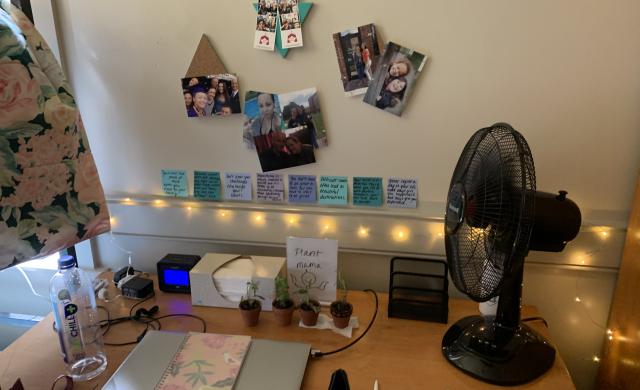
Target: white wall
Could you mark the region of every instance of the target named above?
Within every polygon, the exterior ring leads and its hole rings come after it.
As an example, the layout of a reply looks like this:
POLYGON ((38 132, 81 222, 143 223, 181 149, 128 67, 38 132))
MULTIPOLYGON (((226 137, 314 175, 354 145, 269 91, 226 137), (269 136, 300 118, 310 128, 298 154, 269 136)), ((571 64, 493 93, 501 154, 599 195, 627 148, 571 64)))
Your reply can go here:
MULTIPOLYGON (((77 96, 105 189, 114 202, 109 205, 117 219, 115 237, 136 254, 141 267, 149 269, 168 250, 198 253, 225 247, 249 253, 281 251, 288 230, 279 225, 283 214, 293 212, 288 205, 264 209, 272 224, 263 229, 248 223, 252 211, 235 205, 220 205, 237 213, 233 223, 223 225, 211 207, 189 215, 184 209, 121 205, 116 199, 161 194, 160 170, 166 168, 258 172, 257 157, 241 145, 242 118, 195 120, 184 117, 179 81, 185 72, 202 33, 208 34, 228 69, 240 75, 241 89, 283 92, 317 86, 331 145, 317 154, 317 164, 289 169, 287 173, 394 176, 416 177, 419 182, 420 208, 411 212, 373 211, 363 216, 357 208, 340 209, 296 208, 305 221, 301 233, 316 236, 324 218, 333 217, 338 228, 330 235, 341 240, 342 258, 351 286, 385 288, 390 253, 444 254, 431 228, 434 218, 441 217, 450 175, 465 142, 477 128, 505 120, 525 135, 533 152, 540 190, 566 189, 583 210, 585 224, 625 227, 639 162, 640 52, 640 2, 629 0, 610 2, 587 0, 517 2, 505 0, 469 1, 323 1, 315 3, 304 29, 305 48, 292 50, 287 58, 252 49, 252 27, 256 18, 248 1, 226 0, 152 1, 108 1, 58 0, 54 5, 63 58, 77 96), (430 57, 402 119, 343 96, 331 33, 370 22, 377 24, 384 38, 426 53, 430 57), (412 230, 412 242, 398 243, 390 237, 398 223, 412 230), (369 241, 355 239, 353 228, 367 222, 377 238, 369 241)), ((607 240, 599 240, 597 230, 587 230, 562 254, 531 254, 525 280, 525 302, 538 305, 551 324, 552 334, 580 389, 589 389, 596 369, 589 356, 599 352, 603 331, 591 322, 605 324, 624 232, 616 229, 607 240), (573 305, 576 293, 593 295, 588 307, 573 305)), ((106 237, 95 242, 103 264, 116 266, 126 259, 106 237)))

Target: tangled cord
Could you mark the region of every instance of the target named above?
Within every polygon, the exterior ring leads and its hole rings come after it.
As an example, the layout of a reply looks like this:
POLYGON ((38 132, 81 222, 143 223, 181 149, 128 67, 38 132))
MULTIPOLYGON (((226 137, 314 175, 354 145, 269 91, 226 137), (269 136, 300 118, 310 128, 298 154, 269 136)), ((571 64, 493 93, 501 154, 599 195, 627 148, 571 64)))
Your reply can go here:
POLYGON ((378 297, 375 291, 371 289, 366 289, 365 292, 369 292, 373 293, 375 300, 375 310, 373 316, 364 332, 354 340, 350 343, 342 347, 332 351, 324 352, 317 350, 311 350, 311 358, 318 358, 329 355, 337 353, 345 350, 349 348, 355 344, 365 336, 372 326, 376 318, 378 311, 378 297))
MULTIPOLYGON (((136 303, 130 308, 129 315, 115 318, 111 318, 109 310, 104 306, 100 305, 96 307, 106 312, 107 318, 98 322, 98 329, 105 329, 102 333, 103 338, 108 333, 112 326, 131 321, 145 325, 144 330, 135 340, 131 341, 115 343, 103 342, 107 346, 124 346, 138 344, 144 337, 149 329, 158 330, 162 329, 161 319, 173 317, 189 317, 199 320, 202 324, 202 332, 205 333, 207 329, 205 320, 198 316, 186 313, 181 313, 164 315, 157 317, 154 316, 159 310, 158 306, 153 306, 151 309, 141 308, 134 313, 134 309, 138 306, 155 296, 150 294, 150 296, 136 303)), ((52 325, 54 331, 56 331, 55 320, 52 325)))

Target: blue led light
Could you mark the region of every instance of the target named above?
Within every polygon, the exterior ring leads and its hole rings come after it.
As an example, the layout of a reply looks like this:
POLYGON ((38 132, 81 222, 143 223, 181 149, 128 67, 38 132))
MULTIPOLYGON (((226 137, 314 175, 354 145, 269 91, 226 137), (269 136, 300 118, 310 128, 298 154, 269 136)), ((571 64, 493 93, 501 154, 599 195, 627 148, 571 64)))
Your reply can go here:
POLYGON ((183 286, 189 286, 189 275, 188 271, 180 270, 168 269, 164 269, 164 282, 166 285, 183 286))

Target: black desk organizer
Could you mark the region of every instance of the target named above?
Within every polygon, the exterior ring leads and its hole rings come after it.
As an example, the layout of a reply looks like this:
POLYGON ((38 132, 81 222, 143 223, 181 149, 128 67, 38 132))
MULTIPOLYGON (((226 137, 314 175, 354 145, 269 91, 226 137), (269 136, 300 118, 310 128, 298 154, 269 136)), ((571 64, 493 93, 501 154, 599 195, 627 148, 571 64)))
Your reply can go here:
POLYGON ((448 267, 446 261, 433 259, 406 257, 395 257, 391 258, 388 313, 389 317, 436 322, 447 323, 448 317, 448 267))

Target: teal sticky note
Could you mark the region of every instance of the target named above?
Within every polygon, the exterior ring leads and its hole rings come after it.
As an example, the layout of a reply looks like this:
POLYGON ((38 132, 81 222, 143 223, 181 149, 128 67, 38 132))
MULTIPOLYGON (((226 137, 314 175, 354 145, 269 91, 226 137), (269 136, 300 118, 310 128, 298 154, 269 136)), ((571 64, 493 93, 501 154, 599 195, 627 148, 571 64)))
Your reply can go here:
POLYGON ((353 205, 362 206, 381 207, 383 203, 383 196, 382 177, 353 177, 353 205))
POLYGON ((348 200, 348 177, 342 176, 321 176, 319 187, 319 204, 338 205, 346 205, 348 200))
POLYGON ((198 199, 204 200, 221 201, 221 181, 219 172, 198 171, 194 171, 194 196, 198 199))
POLYGON ((188 197, 188 190, 187 175, 185 170, 166 170, 162 169, 162 184, 163 190, 166 195, 180 197, 188 197))

